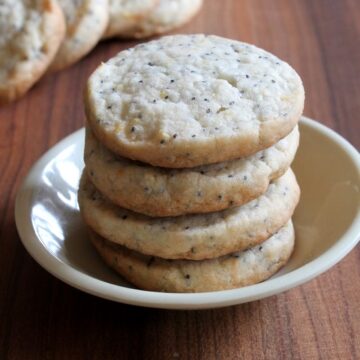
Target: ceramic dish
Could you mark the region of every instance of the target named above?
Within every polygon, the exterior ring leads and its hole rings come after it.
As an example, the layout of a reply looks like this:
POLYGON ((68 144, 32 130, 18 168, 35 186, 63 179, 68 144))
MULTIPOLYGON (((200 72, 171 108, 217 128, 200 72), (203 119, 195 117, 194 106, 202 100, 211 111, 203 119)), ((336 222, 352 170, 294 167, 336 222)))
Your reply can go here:
POLYGON ((296 248, 290 261, 279 273, 262 283, 238 289, 214 292, 191 294, 164 293, 145 291, 134 288, 119 277, 104 265, 86 238, 86 233, 78 211, 77 196, 78 181, 83 167, 83 151, 84 129, 77 131, 60 142, 47 152, 32 168, 17 195, 15 214, 18 231, 25 247, 33 258, 44 268, 56 277, 73 286, 88 293, 118 302, 142 306, 162 308, 186 309, 214 308, 252 301, 276 294, 306 282, 330 268, 343 258, 357 244, 360 234, 360 157, 358 152, 345 140, 333 131, 314 121, 305 118, 300 121, 301 141, 299 150, 293 166, 302 190, 302 196, 294 218, 296 233, 296 248))

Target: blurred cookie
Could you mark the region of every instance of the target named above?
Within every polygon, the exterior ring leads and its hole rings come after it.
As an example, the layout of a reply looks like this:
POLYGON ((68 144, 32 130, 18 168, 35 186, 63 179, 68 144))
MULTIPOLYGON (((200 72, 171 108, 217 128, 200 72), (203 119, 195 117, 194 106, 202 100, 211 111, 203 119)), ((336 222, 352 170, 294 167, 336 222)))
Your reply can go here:
POLYGON ((32 1, 33 0, 2 0, 0 3, 0 104, 12 101, 20 97, 25 93, 34 85, 47 69, 54 57, 64 37, 65 29, 65 24, 63 14, 58 4, 55 0, 32 1))
POLYGON ((90 228, 108 240, 125 246, 141 253, 170 259, 191 259, 198 260, 217 257, 254 246, 262 242, 274 233, 290 219, 299 199, 300 191, 293 172, 289 169, 284 175, 271 183, 266 193, 254 200, 242 206, 212 213, 162 218, 153 218, 130 211, 116 206, 107 200, 91 183, 85 173, 82 178, 78 195, 81 215, 90 228))
POLYGON ((101 38, 108 24, 109 15, 108 4, 108 0, 58 0, 59 3, 65 15, 66 23, 66 36, 51 66, 51 71, 56 71, 64 68, 76 62, 89 53, 96 45, 101 38))
POLYGON ((109 23, 103 38, 107 38, 116 36, 119 37, 125 37, 134 32, 138 25, 154 8, 158 4, 159 0, 109 0, 109 23))
POLYGON ((238 252, 213 259, 200 261, 182 260, 168 260, 144 255, 108 241, 94 233, 90 231, 90 238, 97 251, 106 263, 126 279, 140 288, 153 291, 180 292, 198 292, 215 291, 236 288, 260 282, 270 277, 282 267, 288 260, 294 248, 294 228, 290 221, 271 237, 260 245, 242 252, 238 252))
POLYGON ((190 21, 193 16, 196 15, 202 6, 203 0, 160 0, 154 10, 149 13, 138 22, 136 27, 134 27, 125 33, 122 33, 121 36, 125 36, 139 38, 144 38, 165 33, 175 29, 190 21))
POLYGON ((245 158, 216 164, 184 169, 167 169, 151 166, 119 157, 112 153, 97 140, 89 128, 87 127, 85 145, 85 161, 87 173, 98 190, 114 203, 122 207, 151 216, 175 216, 192 213, 203 213, 222 210, 227 208, 241 205, 263 194, 267 189, 270 181, 282 175, 289 167, 295 155, 299 141, 299 134, 297 126, 290 134, 269 148, 245 158))
POLYGON ((121 156, 168 168, 183 168, 227 161, 250 155, 272 145, 291 132, 299 120, 304 104, 304 91, 300 77, 290 66, 273 55, 254 46, 216 36, 194 35, 176 35, 149 42, 124 51, 102 65, 91 75, 86 88, 85 104, 88 121, 97 138, 107 147, 121 156))

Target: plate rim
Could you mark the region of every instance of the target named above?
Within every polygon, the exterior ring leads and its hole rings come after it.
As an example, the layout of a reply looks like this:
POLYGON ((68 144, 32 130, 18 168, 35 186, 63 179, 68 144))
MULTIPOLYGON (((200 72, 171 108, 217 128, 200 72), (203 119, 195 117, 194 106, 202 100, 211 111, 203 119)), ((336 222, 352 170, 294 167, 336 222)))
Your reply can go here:
MULTIPOLYGON (((360 239, 360 205, 354 219, 344 234, 328 250, 312 261, 286 274, 260 283, 236 289, 197 293, 168 293, 142 290, 109 283, 86 274, 63 262, 47 251, 45 247, 35 233, 29 214, 31 210, 31 202, 33 194, 30 190, 36 185, 39 174, 53 156, 72 144, 76 143, 78 138, 84 131, 84 127, 72 133, 60 141, 43 154, 33 165, 24 179, 17 193, 15 201, 15 222, 22 244, 33 259, 50 274, 71 286, 85 292, 105 299, 138 306, 168 309, 202 309, 222 307, 258 300, 285 291, 309 281, 329 269, 345 257, 356 245, 360 239)), ((360 156, 356 149, 347 140, 330 128, 307 117, 303 116, 299 123, 325 135, 342 149, 358 169, 358 174, 360 179, 360 156)))

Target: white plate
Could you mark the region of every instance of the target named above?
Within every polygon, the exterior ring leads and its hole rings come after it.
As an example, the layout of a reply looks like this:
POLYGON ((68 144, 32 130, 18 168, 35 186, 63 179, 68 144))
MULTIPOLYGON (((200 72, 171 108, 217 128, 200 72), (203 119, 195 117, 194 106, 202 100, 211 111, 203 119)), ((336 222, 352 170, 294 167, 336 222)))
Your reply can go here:
POLYGON ((358 243, 360 232, 360 201, 359 197, 360 177, 360 160, 358 152, 345 140, 333 131, 309 119, 302 119, 300 123, 301 141, 299 151, 293 166, 302 190, 302 197, 294 218, 297 238, 295 251, 288 265, 273 277, 259 284, 232 290, 192 294, 165 293, 145 291, 133 288, 104 265, 88 241, 79 214, 77 200, 77 187, 83 164, 84 129, 77 131, 60 142, 47 152, 32 168, 17 195, 15 214, 18 231, 24 245, 32 257, 44 268, 59 279, 79 289, 97 296, 124 303, 149 307, 183 309, 213 308, 248 302, 276 294, 308 281, 328 269, 342 259, 358 243))

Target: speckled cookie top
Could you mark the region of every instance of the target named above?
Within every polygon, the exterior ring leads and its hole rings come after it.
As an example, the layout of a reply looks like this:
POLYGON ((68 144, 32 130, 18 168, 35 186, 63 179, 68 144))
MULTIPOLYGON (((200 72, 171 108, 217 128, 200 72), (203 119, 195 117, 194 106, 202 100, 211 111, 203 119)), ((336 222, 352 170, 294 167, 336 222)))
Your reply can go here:
MULTIPOLYGON (((186 149, 211 143, 210 162, 214 162, 211 157, 212 152, 227 151, 221 148, 221 141, 226 141, 228 145, 237 141, 244 142, 245 149, 249 138, 254 142, 263 142, 261 131, 264 124, 271 123, 271 128, 276 130, 276 124, 282 124, 302 111, 304 96, 301 80, 295 71, 287 64, 268 52, 251 45, 214 36, 194 35, 179 35, 167 37, 140 45, 120 53, 106 63, 102 64, 89 79, 87 91, 88 113, 93 128, 98 135, 111 137, 110 146, 117 152, 147 161, 137 154, 147 149, 157 153, 164 149, 175 154, 180 148, 184 153, 184 157, 193 155, 186 154, 186 149), (127 148, 142 148, 142 151, 128 153, 127 148)), ((231 156, 236 159, 238 153, 231 156)))
MULTIPOLYGON (((48 39, 45 35, 44 22, 45 17, 51 10, 53 1, 27 0, 2 0, 0 3, 0 82, 6 81, 9 77, 13 77, 16 72, 22 67, 27 66, 32 62, 37 61, 44 56, 45 48, 48 39)), ((32 71, 29 67, 28 71, 32 71)))

